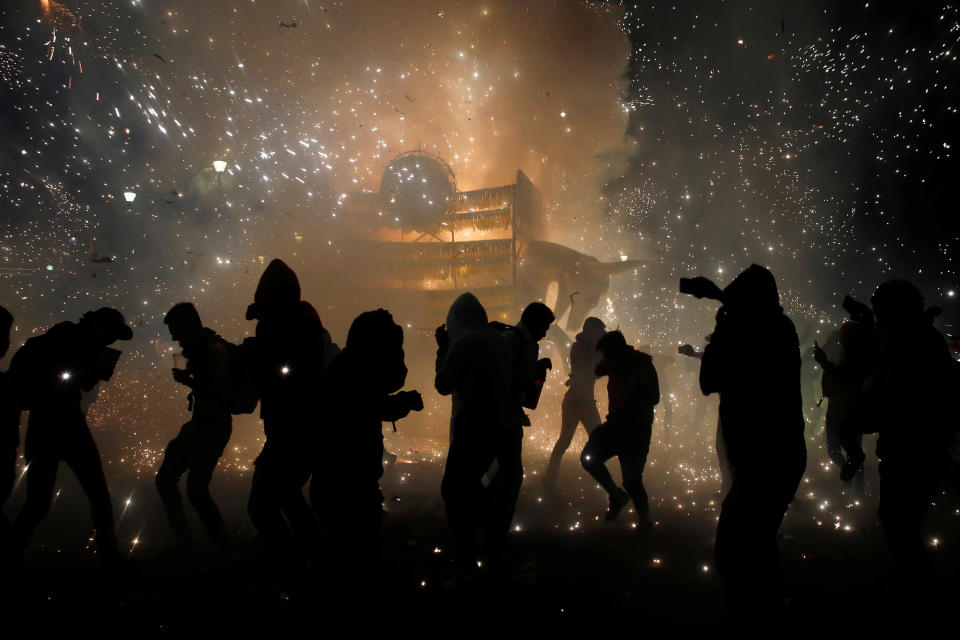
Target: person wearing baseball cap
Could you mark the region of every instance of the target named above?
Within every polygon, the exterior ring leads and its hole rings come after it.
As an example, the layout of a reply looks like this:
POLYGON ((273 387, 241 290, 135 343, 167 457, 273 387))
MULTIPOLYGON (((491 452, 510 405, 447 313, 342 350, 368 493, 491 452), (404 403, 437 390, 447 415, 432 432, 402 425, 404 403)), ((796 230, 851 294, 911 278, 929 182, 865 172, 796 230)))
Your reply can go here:
POLYGON ((89 500, 95 529, 98 555, 107 566, 117 566, 121 561, 115 537, 111 500, 98 448, 88 427, 81 404, 83 393, 92 390, 99 382, 111 379, 121 352, 108 346, 119 340, 131 340, 133 333, 120 311, 105 307, 84 314, 78 322, 60 322, 42 335, 29 339, 11 360, 10 373, 14 380, 19 406, 29 412, 24 454, 27 464, 27 501, 12 526, 11 535, 14 553, 20 555, 25 550, 36 527, 49 511, 59 464, 64 461, 71 468, 89 500))

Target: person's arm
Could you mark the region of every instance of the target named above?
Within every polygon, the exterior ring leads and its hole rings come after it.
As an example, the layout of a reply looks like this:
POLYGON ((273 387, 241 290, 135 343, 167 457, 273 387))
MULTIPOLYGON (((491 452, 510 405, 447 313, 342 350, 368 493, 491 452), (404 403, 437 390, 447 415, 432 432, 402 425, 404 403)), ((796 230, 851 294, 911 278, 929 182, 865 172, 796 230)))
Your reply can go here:
POLYGON ((436 374, 435 379, 435 389, 442 395, 448 395, 452 394, 460 380, 462 373, 462 358, 460 354, 462 343, 446 348, 442 357, 438 353, 436 374))
POLYGON ((705 395, 720 392, 727 372, 728 364, 726 337, 720 330, 714 332, 713 337, 704 349, 701 361, 700 374, 699 378, 701 390, 705 395))
POLYGON ((193 391, 202 395, 218 399, 225 399, 229 391, 230 377, 229 356, 225 346, 219 342, 214 342, 207 346, 205 353, 206 364, 210 378, 202 380, 185 370, 174 369, 174 380, 188 387, 193 391))
POLYGON ((685 356, 696 359, 702 359, 703 353, 701 352, 697 352, 693 346, 689 344, 683 344, 678 349, 678 353, 685 356))
POLYGON ((594 370, 594 372, 597 377, 602 377, 610 374, 611 369, 611 365, 606 357, 601 357, 594 370))
POLYGON ((418 391, 402 391, 391 395, 385 396, 380 403, 379 413, 381 421, 386 422, 394 422, 405 417, 412 411, 419 411, 423 409, 422 399, 418 391))

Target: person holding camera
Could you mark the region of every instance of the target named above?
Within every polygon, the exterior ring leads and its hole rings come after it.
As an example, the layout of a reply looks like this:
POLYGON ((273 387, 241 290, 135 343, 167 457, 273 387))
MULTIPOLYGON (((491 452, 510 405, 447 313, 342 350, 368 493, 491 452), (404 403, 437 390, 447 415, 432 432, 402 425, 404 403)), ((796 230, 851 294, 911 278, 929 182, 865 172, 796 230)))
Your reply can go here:
POLYGON ((732 484, 722 504, 715 545, 717 567, 733 614, 744 623, 748 608, 764 616, 774 612, 782 587, 776 534, 807 465, 800 382, 801 363, 798 336, 792 321, 783 313, 773 273, 754 264, 736 277, 723 291, 704 278, 684 282, 680 291, 720 300, 723 305, 717 313, 716 326, 701 358, 700 385, 704 394, 720 394, 720 424, 732 474, 732 484))
MULTIPOLYGON (((933 325, 933 318, 942 311, 936 307, 925 309, 922 293, 912 283, 897 279, 882 283, 871 298, 872 314, 876 321, 876 364, 866 377, 859 404, 838 426, 849 457, 841 472, 841 479, 846 480, 853 476, 863 464, 865 454, 858 444, 862 433, 878 433, 877 451, 880 479, 879 516, 887 545, 903 577, 912 579, 928 571, 926 550, 922 534, 923 520, 947 468, 949 446, 956 432, 956 420, 951 416, 949 401, 956 390, 960 375, 943 336, 933 325)), ((862 303, 857 303, 864 318, 870 313, 862 303)))
POLYGON ((592 432, 580 458, 581 464, 609 495, 609 506, 605 516, 606 521, 614 521, 629 500, 633 501, 637 517, 638 533, 648 533, 650 528, 648 497, 642 482, 642 474, 649 451, 654 415, 654 406, 661 400, 657 374, 650 355, 636 350, 628 344, 620 331, 607 332, 599 341, 596 349, 603 355, 594 372, 599 377, 608 376, 608 410, 607 420, 592 432), (624 487, 617 487, 604 462, 616 455, 620 462, 624 487))
POLYGON ((121 562, 115 536, 112 506, 99 452, 81 407, 82 393, 111 378, 121 352, 108 346, 119 340, 130 340, 133 334, 120 311, 105 307, 84 314, 78 323, 61 322, 40 336, 32 338, 14 355, 10 369, 14 379, 20 406, 30 412, 25 443, 25 456, 27 463, 27 500, 12 527, 14 552, 18 557, 25 550, 36 527, 48 512, 51 505, 57 472, 61 461, 71 468, 89 500, 95 529, 98 554, 106 566, 115 566, 121 562))

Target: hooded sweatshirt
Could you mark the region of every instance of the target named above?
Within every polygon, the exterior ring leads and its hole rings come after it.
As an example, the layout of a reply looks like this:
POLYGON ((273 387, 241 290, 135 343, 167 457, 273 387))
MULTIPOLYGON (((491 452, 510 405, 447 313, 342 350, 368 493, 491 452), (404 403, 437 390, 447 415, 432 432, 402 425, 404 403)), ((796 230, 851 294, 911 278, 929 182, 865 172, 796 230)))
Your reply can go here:
POLYGON ((261 416, 264 420, 265 435, 277 445, 295 448, 302 446, 305 423, 317 412, 316 400, 323 368, 323 327, 317 312, 308 302, 300 300, 300 287, 296 274, 281 260, 275 259, 268 265, 259 282, 253 304, 248 308, 247 318, 258 320, 256 331, 256 363, 254 376, 261 399, 261 416))
MULTIPOLYGON (((720 396, 720 422, 730 461, 736 473, 742 476, 755 473, 759 475, 802 473, 805 463, 804 421, 802 411, 800 374, 801 366, 798 336, 793 324, 780 307, 776 281, 767 269, 754 265, 741 274, 724 290, 723 305, 718 312, 715 330, 703 354, 700 375, 701 390, 706 394, 718 392, 720 396)), ((787 503, 792 498, 794 487, 784 497, 787 503)))
POLYGON ((452 305, 448 313, 446 324, 451 342, 445 354, 438 358, 435 385, 441 395, 453 395, 451 425, 452 439, 466 433, 493 433, 506 427, 511 420, 510 391, 511 369, 507 347, 499 332, 488 325, 484 308, 472 293, 463 293, 452 305))
POLYGON ((566 397, 577 401, 591 403, 595 402, 595 384, 597 379, 595 368, 602 358, 602 354, 596 349, 597 343, 604 333, 601 329, 600 331, 582 332, 578 333, 571 348, 570 356, 571 368, 569 378, 566 383, 569 388, 566 397))
POLYGON ((657 374, 650 355, 638 351, 628 344, 624 349, 607 355, 596 366, 595 372, 597 376, 608 376, 607 386, 609 411, 608 420, 625 419, 632 421, 639 420, 648 430, 654 419, 654 407, 660 400, 659 384, 657 374))

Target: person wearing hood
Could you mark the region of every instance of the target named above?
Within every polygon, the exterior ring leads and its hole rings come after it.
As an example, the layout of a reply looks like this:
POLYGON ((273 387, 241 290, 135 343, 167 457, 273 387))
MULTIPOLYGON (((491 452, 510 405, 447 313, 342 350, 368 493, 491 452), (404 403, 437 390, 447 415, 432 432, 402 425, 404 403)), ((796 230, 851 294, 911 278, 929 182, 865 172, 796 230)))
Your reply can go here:
MULTIPOLYGON (((821 381, 822 392, 827 401, 825 420, 825 437, 828 456, 838 466, 842 468, 846 461, 841 434, 839 428, 843 421, 856 410, 861 401, 863 386, 866 378, 873 367, 876 353, 873 320, 872 316, 867 320, 847 320, 828 337, 826 345, 822 347, 814 341, 813 358, 822 370, 821 381)), ((860 495, 864 493, 864 474, 861 466, 855 476, 855 489, 860 495)), ((850 447, 854 453, 862 451, 862 432, 853 435, 854 444, 850 447)))
POLYGON ((444 326, 438 328, 436 333, 438 345, 435 386, 440 395, 452 395, 451 433, 450 444, 441 485, 441 491, 453 540, 456 565, 461 579, 476 574, 478 553, 477 530, 485 528, 491 507, 489 496, 482 479, 496 457, 496 445, 508 431, 513 417, 510 395, 511 366, 507 346, 498 331, 489 325, 484 308, 472 293, 464 293, 451 304, 444 326))
POLYGON ((266 441, 256 460, 248 506, 248 514, 273 559, 284 569, 296 571, 301 551, 316 566, 320 564, 321 529, 313 512, 303 495, 303 488, 310 476, 312 464, 311 454, 316 430, 313 426, 321 409, 317 401, 323 369, 324 330, 318 314, 311 304, 300 299, 300 286, 296 274, 282 260, 274 259, 261 276, 252 305, 248 307, 246 318, 257 321, 255 338, 243 342, 252 359, 251 374, 258 392, 266 441))
POLYGON ((924 297, 915 286, 905 280, 892 280, 880 285, 871 299, 878 343, 876 365, 868 374, 858 406, 839 426, 849 456, 840 477, 847 480, 862 466, 865 456, 856 439, 863 433, 879 433, 876 454, 879 459, 880 487, 879 515, 886 543, 903 577, 913 577, 928 571, 926 550, 922 535, 923 519, 948 465, 950 443, 958 430, 948 403, 956 391, 958 379, 957 366, 942 334, 931 324, 939 308, 924 309, 924 297))
POLYGON ((185 369, 173 368, 174 380, 190 389, 187 408, 192 411, 190 419, 166 448, 155 482, 171 526, 180 543, 188 546, 192 544, 192 535, 186 521, 183 503, 177 484, 183 475, 187 474, 187 495, 216 546, 223 550, 229 546, 229 537, 219 510, 209 491, 209 485, 218 462, 231 436, 232 418, 228 401, 230 386, 230 360, 224 340, 211 329, 204 327, 196 309, 189 301, 175 304, 164 318, 173 339, 179 342, 187 362, 185 369))
POLYGON ((351 324, 344 349, 334 358, 325 374, 322 404, 325 409, 322 449, 318 446, 310 489, 311 503, 329 539, 334 570, 338 579, 360 585, 374 572, 379 559, 383 510, 383 495, 379 484, 383 473, 383 422, 395 422, 424 407, 418 391, 398 391, 405 385, 407 370, 404 360, 403 330, 385 309, 361 313, 351 324))
POLYGON ((19 405, 30 412, 25 443, 25 456, 27 463, 27 499, 12 528, 14 552, 18 557, 25 550, 36 527, 49 511, 58 469, 62 460, 71 468, 89 500, 95 529, 98 555, 104 564, 114 567, 121 562, 115 536, 112 506, 99 451, 87 424, 81 405, 82 394, 112 376, 121 352, 108 346, 119 340, 131 340, 133 333, 117 309, 104 307, 84 314, 78 323, 61 322, 40 336, 32 338, 14 355, 10 369, 17 392, 19 405))
POLYGON ((732 484, 722 504, 715 542, 716 563, 732 613, 738 622, 746 622, 749 608, 760 607, 759 616, 773 614, 782 587, 776 535, 788 506, 794 496, 806 466, 800 375, 801 361, 797 333, 791 320, 783 313, 774 275, 763 267, 752 265, 727 286, 719 297, 723 303, 717 314, 716 325, 701 359, 700 384, 704 394, 718 393, 721 432, 732 474, 732 484))
POLYGON ((543 477, 543 483, 548 492, 554 492, 556 485, 557 477, 563 456, 570 446, 578 424, 582 424, 588 435, 602 422, 597 407, 595 396, 596 377, 595 370, 603 356, 597 349, 597 343, 605 334, 605 325, 601 319, 589 316, 584 322, 583 329, 576 337, 570 351, 570 373, 566 385, 568 389, 563 398, 561 406, 561 429, 543 477))
POLYGON ((605 516, 606 521, 615 520, 629 499, 633 501, 637 517, 638 533, 647 533, 650 528, 648 497, 643 485, 642 474, 649 451, 654 417, 654 407, 660 400, 659 382, 651 356, 636 350, 628 344, 620 331, 605 333, 596 346, 602 357, 594 370, 598 377, 609 376, 607 383, 609 411, 605 422, 593 431, 581 454, 581 464, 609 495, 609 506, 605 516), (604 463, 613 456, 618 456, 622 472, 623 488, 617 486, 604 463))

